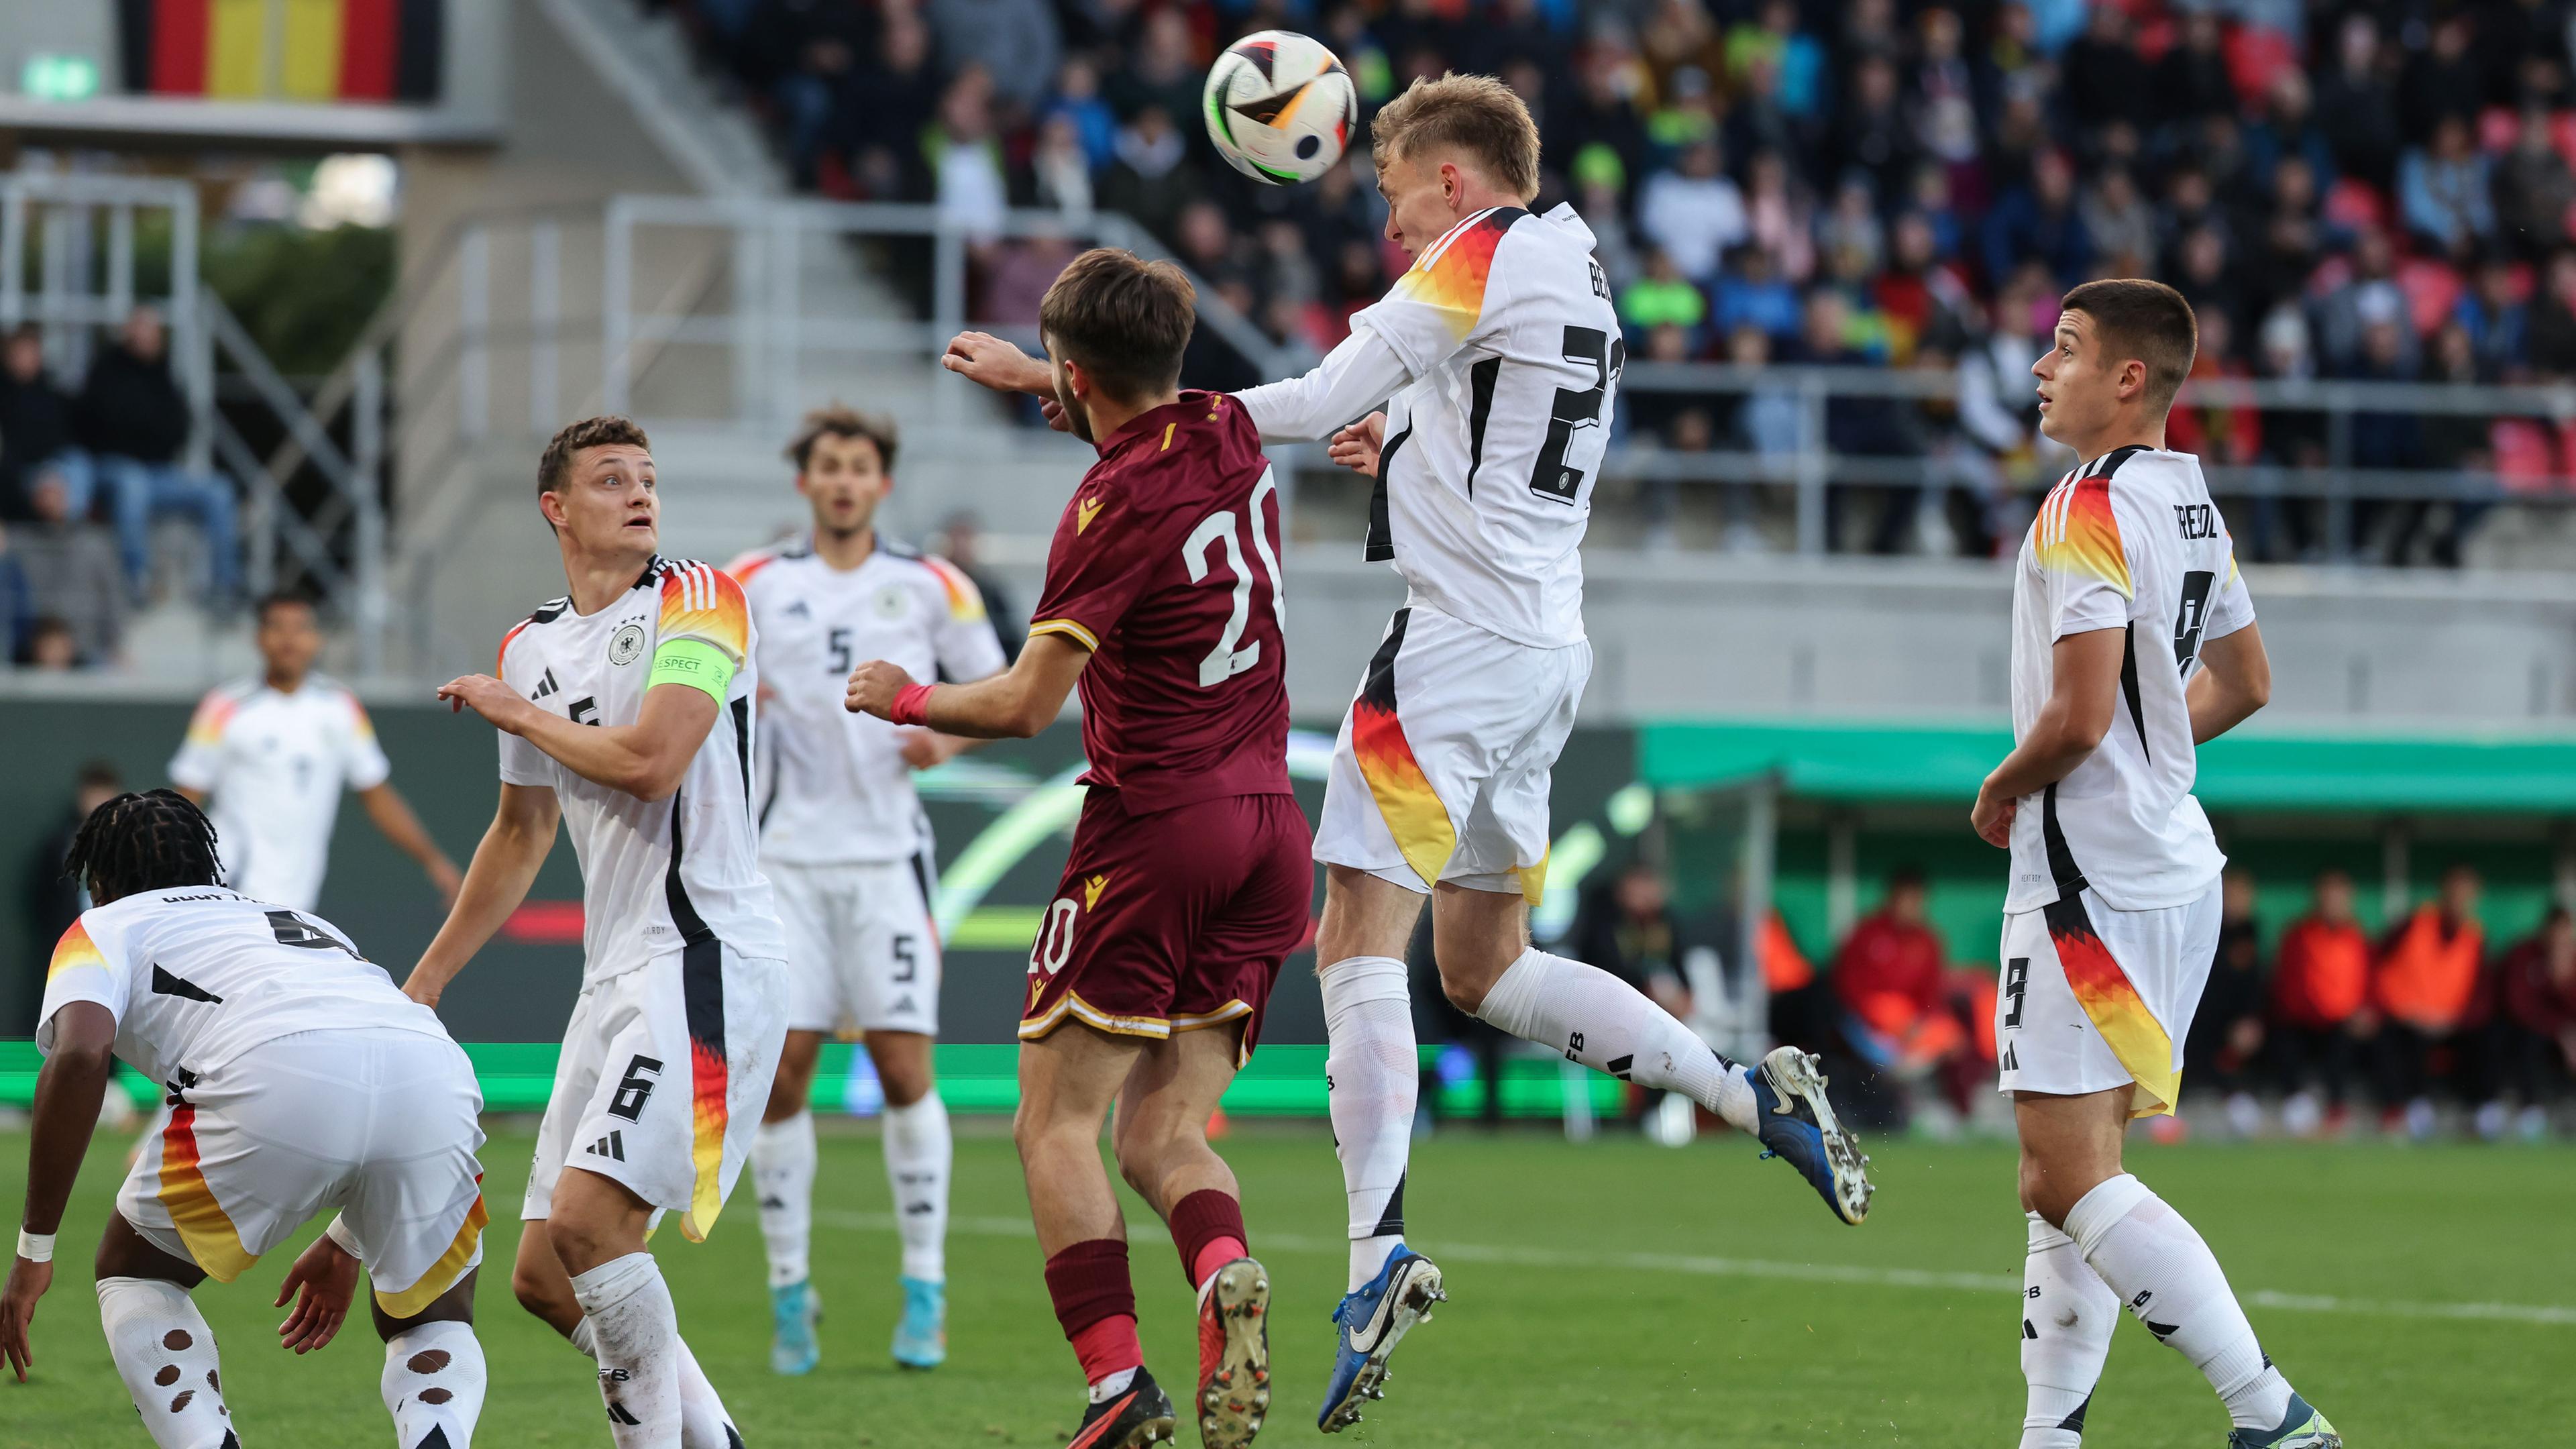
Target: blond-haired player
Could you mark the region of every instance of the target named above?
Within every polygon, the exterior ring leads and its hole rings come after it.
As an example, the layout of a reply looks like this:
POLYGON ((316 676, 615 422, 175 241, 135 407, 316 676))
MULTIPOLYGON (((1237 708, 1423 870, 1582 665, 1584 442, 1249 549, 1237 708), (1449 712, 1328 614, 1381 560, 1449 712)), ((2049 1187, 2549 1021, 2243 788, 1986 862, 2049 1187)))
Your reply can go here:
MULTIPOLYGON (((1621 1078, 1689 1095, 1797 1166, 1845 1222, 1866 1214, 1868 1189, 1857 1144, 1837 1126, 1812 1057, 1784 1047, 1751 1071, 1726 1060, 1646 996, 1608 972, 1533 948, 1526 913, 1542 891, 1549 841, 1549 782, 1592 665, 1582 619, 1581 544, 1625 351, 1591 232, 1570 207, 1528 212, 1539 188, 1539 135, 1526 107, 1505 84, 1482 76, 1419 79, 1373 119, 1374 157, 1392 239, 1415 263, 1311 374, 1236 394, 1265 440, 1331 438, 1334 459, 1375 478, 1366 557, 1392 563, 1408 586, 1339 733, 1314 851, 1328 873, 1317 951, 1329 1040, 1330 1111, 1346 1180, 1351 1248, 1337 1363, 1318 1421, 1327 1433, 1357 1421, 1360 1400, 1378 1395, 1389 1352, 1442 1296, 1440 1269, 1404 1245, 1403 1191, 1419 1074, 1403 956, 1427 896, 1442 986, 1455 1004, 1500 1028, 1621 1078)), ((1045 394, 1047 374, 1002 343, 981 338, 948 361, 951 368, 1045 394)))
POLYGON ((2121 1166, 2121 1142, 2130 1119, 2173 1110, 2188 1029, 2217 947, 2224 859, 2192 790, 2197 746, 2229 730, 2268 702, 2270 667, 2225 528, 2194 457, 2165 449, 2166 414, 2196 352, 2196 319, 2178 292, 2152 280, 2099 280, 2067 292, 2051 348, 2034 365, 2044 431, 2083 460, 2048 493, 2019 554, 2015 582, 2011 682, 2016 746, 1985 780, 1971 817, 1977 834, 2011 853, 1996 1020, 2001 1089, 2013 1095, 2021 1146, 2020 1198, 2029 1222, 2020 1351, 2029 1393, 2021 1449, 2075 1449, 2122 1306, 2204 1373, 2231 1415, 2230 1449, 2335 1449, 2343 1441, 2270 1362, 2209 1248, 2189 1223, 2121 1166))

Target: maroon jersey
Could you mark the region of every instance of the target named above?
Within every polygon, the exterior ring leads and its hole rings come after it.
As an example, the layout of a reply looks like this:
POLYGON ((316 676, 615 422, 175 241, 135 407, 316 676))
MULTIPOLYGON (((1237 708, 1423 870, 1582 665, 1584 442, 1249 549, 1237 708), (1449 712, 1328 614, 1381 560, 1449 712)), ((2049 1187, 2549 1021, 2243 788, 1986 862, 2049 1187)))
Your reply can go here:
POLYGON ((1088 785, 1116 790, 1124 813, 1134 817, 1217 797, 1291 793, 1284 760, 1288 719, 1280 604, 1278 489, 1243 407, 1226 395, 1189 391, 1175 402, 1140 415, 1107 439, 1059 521, 1029 634, 1061 633, 1093 651, 1079 682, 1088 785))

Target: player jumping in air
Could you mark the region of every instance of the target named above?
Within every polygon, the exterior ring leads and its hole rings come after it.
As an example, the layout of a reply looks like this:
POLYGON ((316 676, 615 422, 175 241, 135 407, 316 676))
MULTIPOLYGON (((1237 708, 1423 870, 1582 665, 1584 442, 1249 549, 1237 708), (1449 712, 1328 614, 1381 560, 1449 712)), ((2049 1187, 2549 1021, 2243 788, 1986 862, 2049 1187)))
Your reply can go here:
POLYGON ((564 821, 584 875, 585 971, 542 1122, 521 1216, 540 1227, 522 1233, 512 1283, 520 1303, 592 1357, 618 1449, 732 1449, 740 1437, 679 1333, 672 1297, 644 1240, 664 1211, 679 1212, 682 1236, 696 1243, 711 1229, 749 1149, 786 1031, 782 931, 756 853, 749 778, 757 691, 754 631, 740 586, 713 565, 659 558, 655 470, 643 430, 621 417, 576 421, 551 440, 538 463, 538 508, 557 539, 570 590, 509 631, 499 649, 498 676, 462 676, 437 691, 452 707, 471 708, 500 731, 500 801, 448 919, 405 983, 408 994, 430 1005, 523 900, 564 821))
POLYGON ((882 537, 874 512, 892 488, 897 435, 893 421, 835 406, 812 413, 788 449, 813 517, 810 532, 732 563, 755 621, 766 707, 757 782, 763 873, 771 880, 788 942, 788 1035, 751 1161, 776 1322, 771 1365, 783 1375, 809 1372, 819 1358, 808 1266, 817 1147, 809 1100, 819 1050, 827 1032, 860 1031, 885 1092, 883 1150, 901 1238, 903 1306, 891 1352, 901 1366, 928 1369, 945 1360, 944 1243, 952 1152, 948 1114, 931 1078, 941 979, 941 942, 931 913, 935 874, 931 836, 910 773, 942 762, 971 742, 926 730, 900 728, 842 708, 847 677, 858 660, 885 659, 923 677, 973 682, 1001 671, 1006 660, 977 588, 960 570, 882 537))
POLYGON ((230 1283, 328 1205, 344 1209, 289 1270, 276 1302, 302 1297, 279 1334, 299 1354, 325 1346, 345 1321, 362 1263, 373 1285, 372 1319, 387 1348, 380 1389, 401 1449, 468 1449, 486 1393, 485 1357, 470 1324, 486 1212, 479 1186, 480 1094, 470 1063, 436 1019, 320 918, 224 888, 213 827, 189 800, 164 790, 117 796, 95 809, 76 837, 66 865, 96 901, 64 934, 49 963, 36 1041, 48 1056, 36 1089, 25 1214, 0 1310, 0 1349, 23 1382, 32 1361, 31 1318, 52 1281, 55 1239, 117 1058, 166 1086, 170 1117, 126 1176, 97 1251, 95 1289, 112 1358, 154 1443, 164 1449, 239 1449, 212 1332, 188 1295, 206 1277, 230 1283))
POLYGON ((2205 1374, 2233 1419, 2230 1449, 2334 1449, 2343 1441, 2269 1361, 2209 1247, 2185 1219, 2121 1166, 2122 1139, 2130 1119, 2173 1111, 2188 1028, 2217 947, 2224 859, 2192 790, 2198 746, 2240 723, 2268 700, 2270 667, 2227 533, 2193 456, 2164 449, 2167 412, 2196 352, 2196 319, 2179 293, 2151 280, 2101 280, 2066 293, 2052 348, 2034 364, 2044 431, 2083 461, 2048 494, 2018 556, 2011 642, 2015 747, 1985 780, 1971 816, 1977 835, 2011 853, 1996 1021, 2001 1089, 2013 1094, 2021 1148, 2020 1192, 2029 1230, 2020 1354, 2029 1389, 2021 1449, 2074 1449, 2122 1306, 2205 1374))
MULTIPOLYGON (((1236 395, 1264 439, 1332 438, 1332 457, 1375 478, 1366 556, 1392 562, 1408 586, 1339 733, 1313 854, 1328 867, 1317 953, 1328 1032, 1331 1117, 1346 1181, 1351 1247, 1337 1361, 1318 1420, 1328 1433, 1357 1421, 1361 1399, 1377 1396, 1389 1353, 1442 1295, 1440 1270, 1404 1244, 1403 1194, 1419 1073, 1403 956, 1427 895, 1442 986, 1460 1009, 1602 1072, 1689 1096, 1795 1165, 1845 1222, 1861 1221, 1870 1196, 1857 1143, 1837 1125, 1813 1057, 1782 1047, 1752 1071, 1726 1060, 1636 988, 1595 967, 1534 949, 1526 921, 1546 875, 1550 775, 1589 674, 1579 551, 1625 349, 1590 231, 1568 206, 1539 217, 1524 209, 1539 189, 1539 133, 1523 103, 1498 80, 1453 75, 1419 81, 1376 114, 1372 130, 1388 234, 1416 263, 1312 373, 1236 395)), ((972 364, 1037 392, 1040 384, 987 339, 972 364)))
POLYGON ((1167 1222, 1199 1302, 1200 1368, 1194 1408, 1209 1449, 1248 1444, 1268 1407, 1265 1270, 1249 1256, 1236 1179, 1204 1137, 1211 1109, 1254 1047, 1277 970, 1304 935, 1312 886, 1306 826, 1288 784, 1277 487, 1247 417, 1231 398, 1176 388, 1195 298, 1176 268, 1101 249, 1076 257, 1045 294, 1040 322, 1052 367, 978 333, 953 342, 948 365, 991 386, 1034 391, 1042 379, 1065 427, 1100 450, 1059 521, 1028 643, 1011 671, 975 685, 919 685, 895 663, 867 662, 849 680, 849 706, 898 722, 974 737, 1035 735, 1079 683, 1088 791, 1063 875, 1033 945, 1023 1017, 1017 1138, 1054 1306, 1090 1382, 1088 1415, 1072 1449, 1119 1449, 1171 1439, 1175 1409, 1142 1365, 1123 1222, 1096 1148, 1103 1118, 1116 1104, 1114 1146, 1122 1175, 1167 1222))
POLYGON ((263 663, 262 675, 217 687, 200 702, 168 771, 181 792, 208 810, 227 846, 229 877, 244 894, 301 911, 318 905, 343 785, 355 791, 377 830, 421 866, 445 902, 452 902, 461 879, 455 866, 424 831, 408 804, 389 781, 390 766, 363 707, 349 689, 312 670, 322 644, 311 603, 289 595, 272 595, 257 604, 255 641, 263 663))

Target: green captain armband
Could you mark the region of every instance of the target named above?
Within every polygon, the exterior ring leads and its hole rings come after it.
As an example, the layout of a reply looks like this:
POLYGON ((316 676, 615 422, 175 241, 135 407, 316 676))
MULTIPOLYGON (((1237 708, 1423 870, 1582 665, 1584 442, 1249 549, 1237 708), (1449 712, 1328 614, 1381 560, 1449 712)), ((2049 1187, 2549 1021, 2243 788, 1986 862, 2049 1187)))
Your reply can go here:
POLYGON ((736 667, 722 649, 703 639, 685 636, 664 641, 656 648, 646 689, 666 684, 680 684, 703 691, 722 707, 736 667))

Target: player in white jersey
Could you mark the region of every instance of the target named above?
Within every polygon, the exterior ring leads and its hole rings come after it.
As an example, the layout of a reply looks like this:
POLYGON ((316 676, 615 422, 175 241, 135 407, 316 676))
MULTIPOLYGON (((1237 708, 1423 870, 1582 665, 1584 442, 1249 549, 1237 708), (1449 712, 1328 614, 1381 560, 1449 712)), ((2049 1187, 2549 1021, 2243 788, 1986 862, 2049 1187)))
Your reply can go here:
POLYGON ((855 660, 889 659, 917 678, 969 682, 1000 672, 1006 660, 977 588, 959 569, 882 537, 874 513, 893 485, 897 432, 891 420, 835 406, 812 413, 787 451, 813 515, 811 531, 733 562, 756 627, 765 712, 755 788, 761 811, 761 858, 788 935, 789 1033, 752 1158, 775 1320, 772 1367, 782 1374, 808 1373, 819 1359, 808 1267, 817 1146, 809 1101, 817 1058, 827 1032, 860 1033, 884 1089, 883 1148, 902 1246, 902 1308, 891 1351, 898 1365, 926 1370, 945 1360, 944 1244, 952 1151, 950 1125, 932 1076, 942 953, 932 910, 933 842, 910 775, 940 763, 971 742, 846 711, 842 695, 855 660))
POLYGON ((258 604, 255 641, 263 662, 262 676, 221 685, 200 701, 168 773, 183 794, 208 809, 224 842, 231 884, 246 894, 303 911, 318 905, 342 789, 354 790, 380 833, 419 864, 444 900, 453 902, 460 876, 389 781, 390 766, 363 707, 349 689, 312 671, 322 642, 309 601, 276 594, 258 604))
POLYGON ((117 796, 91 812, 65 863, 95 901, 62 936, 48 967, 36 1043, 47 1054, 35 1100, 25 1212, 0 1312, 0 1348, 23 1382, 32 1360, 31 1317, 51 1282, 55 1239, 117 1058, 165 1086, 172 1113, 125 1177, 96 1253, 95 1286, 111 1356, 154 1443, 164 1449, 238 1449, 212 1333, 188 1295, 206 1277, 230 1283, 324 1209, 342 1211, 288 1271, 276 1304, 302 1294, 280 1335, 299 1354, 327 1345, 347 1317, 361 1264, 372 1282, 372 1319, 387 1348, 380 1386, 402 1449, 467 1449, 486 1393, 485 1358, 470 1324, 486 1212, 479 1186, 480 1096, 471 1065, 431 1011, 408 999, 336 929, 313 916, 225 888, 214 829, 191 801, 166 790, 117 796))
POLYGON ((2189 1023, 2217 948, 2223 857, 2192 791, 2198 746, 2232 728, 2268 701, 2270 669, 2228 533, 2192 456, 2164 450, 2167 413, 2197 349, 2194 315, 2173 289, 2148 280, 2101 280, 2066 293, 2051 349, 2034 364, 2044 431, 2082 460, 2045 498, 2016 562, 2012 650, 2013 750, 1985 781, 1971 816, 1977 834, 2011 853, 1996 1023, 2002 1089, 2014 1096, 2028 1237, 2020 1353, 2029 1391, 2021 1449, 2075 1449, 2122 1305, 2205 1374, 2232 1417, 2231 1449, 2332 1449, 2343 1442, 2265 1356, 2215 1257, 2191 1225, 2121 1166, 2121 1142, 2130 1119, 2173 1110, 2189 1023))
MULTIPOLYGON (((1237 394, 1265 440, 1331 438, 1334 459, 1374 477, 1366 556, 1394 564, 1409 592, 1371 661, 1338 738, 1313 854, 1329 868, 1317 950, 1330 1046, 1331 1115, 1346 1181, 1351 1248, 1337 1362, 1318 1421, 1327 1433, 1357 1421, 1360 1400, 1376 1395, 1394 1344, 1441 1298, 1439 1269, 1403 1244, 1403 1190, 1419 1075, 1403 957, 1427 895, 1443 989, 1462 1010, 1600 1071, 1690 1096, 1795 1164, 1845 1222, 1865 1216, 1869 1191, 1857 1143, 1836 1124, 1813 1057, 1782 1047, 1753 1072, 1726 1060, 1645 995, 1605 971, 1533 948, 1526 915, 1545 883, 1551 767, 1570 732, 1592 661, 1581 618, 1581 544, 1625 350, 1590 231, 1568 205, 1537 216, 1524 209, 1538 192, 1539 136, 1524 104, 1487 76, 1424 78, 1380 110, 1371 127, 1389 237, 1416 259, 1385 299, 1353 316, 1351 334, 1312 373, 1237 394)), ((1047 370, 999 340, 972 333, 953 344, 945 365, 992 385, 1051 396, 1047 370)))
POLYGON ((785 1032, 784 944, 768 884, 758 871, 750 783, 758 687, 754 631, 740 586, 713 565, 660 558, 654 468, 642 429, 613 416, 575 422, 554 437, 538 464, 539 508, 557 540, 571 590, 507 633, 494 676, 470 675, 441 686, 438 697, 474 710, 500 730, 500 802, 447 921, 404 985, 430 1004, 521 902, 564 823, 584 875, 584 982, 567 1030, 521 1214, 544 1228, 522 1233, 512 1282, 522 1304, 596 1359, 613 1438, 621 1449, 725 1449, 738 1440, 720 1402, 679 1336, 673 1301, 645 1241, 663 1211, 679 1212, 682 1236, 695 1243, 710 1230, 748 1152, 785 1032))

